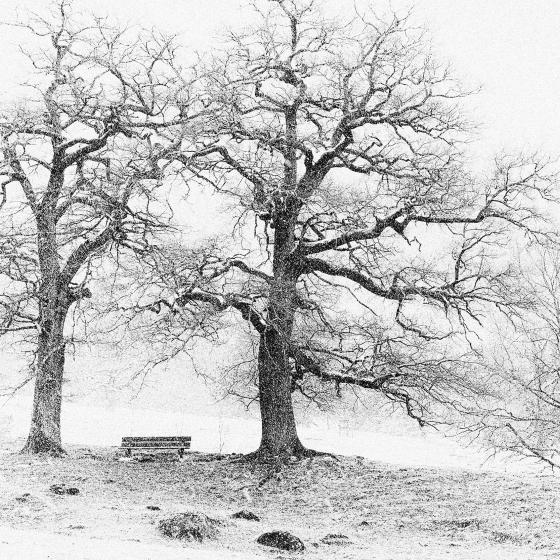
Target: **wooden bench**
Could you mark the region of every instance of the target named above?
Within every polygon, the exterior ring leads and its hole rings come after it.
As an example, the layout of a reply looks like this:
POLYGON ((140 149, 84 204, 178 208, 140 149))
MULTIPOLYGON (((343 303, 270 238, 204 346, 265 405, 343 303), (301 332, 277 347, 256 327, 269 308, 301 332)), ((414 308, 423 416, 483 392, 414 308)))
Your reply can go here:
POLYGON ((159 436, 157 437, 123 437, 122 439, 121 448, 125 449, 126 456, 130 458, 133 449, 177 449, 181 459, 184 455, 184 451, 190 449, 191 441, 191 436, 159 436))

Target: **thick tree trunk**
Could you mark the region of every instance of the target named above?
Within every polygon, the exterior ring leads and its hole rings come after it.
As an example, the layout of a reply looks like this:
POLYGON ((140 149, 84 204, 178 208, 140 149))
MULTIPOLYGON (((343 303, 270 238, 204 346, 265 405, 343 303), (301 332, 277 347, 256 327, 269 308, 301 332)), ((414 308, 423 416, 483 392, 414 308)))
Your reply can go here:
POLYGON ((62 387, 64 374, 65 346, 63 331, 65 315, 65 307, 53 309, 48 313, 53 319, 43 321, 42 328, 38 338, 38 343, 36 359, 36 375, 31 426, 29 435, 25 446, 22 451, 29 453, 49 453, 58 455, 64 453, 61 442, 61 417, 62 387))
POLYGON ((257 453, 263 456, 284 458, 292 455, 300 456, 306 451, 298 437, 292 402, 291 389, 291 373, 283 342, 279 338, 278 333, 268 329, 261 337, 258 361, 260 404, 262 433, 261 442, 257 453))
POLYGON ((283 243, 285 231, 282 227, 278 227, 276 233, 275 277, 269 295, 267 317, 267 327, 260 337, 258 361, 260 410, 261 414, 262 438, 257 454, 262 456, 284 458, 291 456, 302 456, 307 452, 298 437, 292 401, 292 371, 289 355, 297 297, 296 283, 298 273, 290 268, 286 254, 286 248, 290 249, 291 243, 283 243))
POLYGON ((282 459, 291 456, 301 456, 307 453, 298 436, 293 408, 291 389, 292 385, 292 370, 289 357, 294 318, 297 307, 297 282, 299 275, 298 268, 292 261, 292 252, 294 248, 297 217, 301 208, 301 200, 295 194, 297 186, 297 156, 295 145, 297 138, 297 117, 298 105, 296 101, 285 113, 286 129, 286 147, 284 171, 284 195, 274 200, 274 213, 273 280, 270 286, 267 314, 267 327, 261 335, 258 360, 259 388, 262 434, 261 441, 257 455, 282 459))
POLYGON ((36 211, 38 252, 41 275, 41 283, 38 296, 39 304, 39 330, 36 353, 36 375, 31 426, 29 436, 22 452, 60 454, 64 452, 61 443, 60 423, 65 354, 64 325, 67 313, 71 302, 67 288, 61 280, 57 242, 56 213, 57 194, 62 187, 64 171, 52 171, 46 193, 36 211))

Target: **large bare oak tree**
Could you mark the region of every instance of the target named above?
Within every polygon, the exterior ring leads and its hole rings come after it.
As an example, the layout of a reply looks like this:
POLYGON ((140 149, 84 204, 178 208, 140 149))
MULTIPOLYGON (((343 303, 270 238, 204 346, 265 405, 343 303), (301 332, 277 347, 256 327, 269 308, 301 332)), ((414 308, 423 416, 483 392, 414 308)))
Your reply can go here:
POLYGON ((196 139, 185 134, 166 151, 166 157, 183 165, 196 180, 229 200, 229 219, 236 219, 232 234, 220 249, 186 257, 155 255, 152 270, 161 272, 162 299, 149 307, 169 317, 232 312, 251 326, 257 341, 258 396, 262 421, 262 439, 257 455, 287 456, 308 454, 298 437, 292 399, 295 393, 317 400, 325 381, 339 391, 345 386, 374 391, 387 397, 420 422, 436 421, 442 410, 474 414, 473 402, 492 394, 484 379, 484 365, 472 341, 490 307, 514 314, 529 303, 518 290, 516 271, 503 253, 509 243, 536 240, 548 234, 542 210, 555 197, 554 180, 547 163, 532 157, 498 157, 488 177, 468 173, 464 154, 471 127, 461 115, 460 102, 466 94, 427 50, 422 33, 397 17, 384 22, 369 14, 358 14, 344 22, 329 20, 313 1, 271 0, 255 4, 258 24, 241 32, 231 32, 228 42, 205 63, 199 97, 210 110, 198 124, 196 139))

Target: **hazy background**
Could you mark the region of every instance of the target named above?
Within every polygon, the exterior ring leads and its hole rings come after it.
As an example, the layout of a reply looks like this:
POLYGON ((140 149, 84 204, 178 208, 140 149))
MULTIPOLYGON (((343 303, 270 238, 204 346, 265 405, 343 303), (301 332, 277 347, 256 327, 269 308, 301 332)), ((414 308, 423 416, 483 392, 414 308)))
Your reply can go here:
MULTIPOLYGON (((482 86, 481 92, 464 104, 469 117, 480 124, 477 143, 470 146, 473 166, 482 167, 499 151, 540 150, 555 155, 560 153, 560 115, 558 98, 560 86, 560 3, 537 0, 453 0, 432 0, 417 3, 412 21, 429 29, 436 58, 449 63, 467 88, 482 86)), ((193 434, 195 447, 214 451, 252 448, 257 445, 259 432, 254 416, 232 401, 216 402, 217 394, 202 381, 193 378, 189 361, 180 359, 154 372, 141 382, 127 383, 135 365, 124 359, 100 357, 96 349, 67 356, 68 381, 65 387, 66 402, 63 409, 63 437, 66 442, 114 444, 126 433, 181 432, 193 434)), ((420 433, 410 421, 396 418, 387 421, 374 410, 359 412, 349 406, 339 419, 312 414, 302 415, 305 441, 320 447, 328 447, 336 437, 338 451, 367 454, 387 460, 433 464, 437 454, 453 464, 479 460, 479 456, 420 433)), ((224 27, 245 25, 250 19, 246 1, 231 0, 75 0, 75 11, 109 16, 123 23, 151 27, 178 34, 183 44, 203 50, 211 49, 224 27)), ((29 74, 17 43, 30 48, 26 34, 19 28, 1 26, 0 31, 0 104, 16 100, 23 92, 18 86, 29 74)), ((13 436, 24 436, 31 408, 30 386, 15 398, 6 400, 0 410, 0 430, 13 436)), ((17 345, 0 348, 0 386, 12 385, 25 368, 17 345)), ((0 21, 12 21, 18 12, 23 20, 27 10, 45 11, 49 0, 21 0, 17 3, 0 0, 0 21)), ((354 1, 323 1, 326 10, 330 6, 335 14, 353 9, 354 1)), ((357 1, 358 6, 373 5, 381 14, 388 5, 384 2, 357 1)), ((207 365, 219 364, 224 354, 224 349, 212 352, 207 365)), ((194 230, 203 227, 208 215, 200 210, 199 222, 191 224, 194 230)), ((408 10, 412 2, 396 1, 391 4, 397 10, 408 10)))

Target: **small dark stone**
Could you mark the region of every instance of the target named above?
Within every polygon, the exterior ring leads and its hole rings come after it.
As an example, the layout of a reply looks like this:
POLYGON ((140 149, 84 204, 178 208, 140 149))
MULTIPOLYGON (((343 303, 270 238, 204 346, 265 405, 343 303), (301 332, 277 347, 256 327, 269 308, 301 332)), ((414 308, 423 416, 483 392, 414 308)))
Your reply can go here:
POLYGON ((260 521, 260 519, 257 515, 252 512, 246 510, 242 510, 240 511, 235 513, 230 517, 237 519, 243 519, 253 521, 260 521))
POLYGON ((343 534, 328 534, 321 539, 321 543, 329 545, 344 545, 351 544, 349 537, 343 534))
POLYGON ((23 496, 15 497, 16 501, 22 502, 26 502, 28 497, 32 496, 31 495, 30 493, 25 493, 21 495, 23 496))
POLYGON ((361 527, 366 527, 370 526, 370 522, 369 522, 365 520, 364 520, 357 525, 361 527))
POLYGON ((67 488, 64 484, 55 484, 50 486, 50 491, 58 495, 76 495, 80 492, 78 488, 72 487, 67 488))
POLYGON ((61 484, 55 484, 50 486, 50 491, 54 493, 54 494, 61 495, 65 494, 65 485, 61 484))
POLYGON ((305 548, 304 543, 297 537, 285 531, 273 531, 262 534, 257 540, 257 543, 266 546, 278 548, 283 550, 294 551, 303 551, 305 548))
POLYGON ((152 455, 142 455, 135 458, 136 461, 141 463, 148 462, 155 462, 155 457, 152 455))
POLYGON ((147 507, 148 510, 156 511, 160 511, 162 509, 159 506, 149 505, 147 507))

